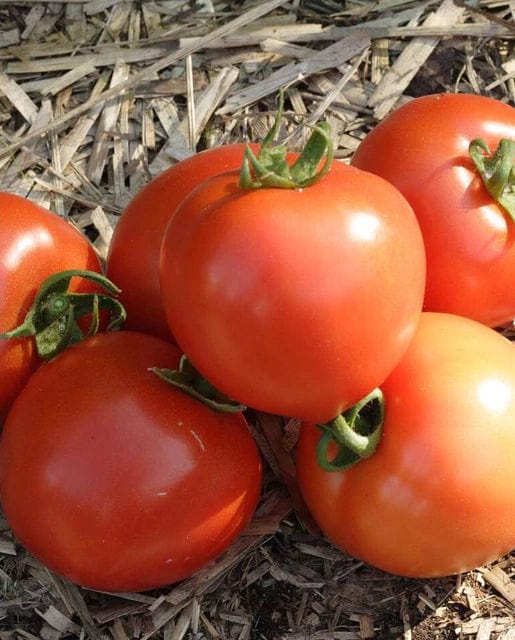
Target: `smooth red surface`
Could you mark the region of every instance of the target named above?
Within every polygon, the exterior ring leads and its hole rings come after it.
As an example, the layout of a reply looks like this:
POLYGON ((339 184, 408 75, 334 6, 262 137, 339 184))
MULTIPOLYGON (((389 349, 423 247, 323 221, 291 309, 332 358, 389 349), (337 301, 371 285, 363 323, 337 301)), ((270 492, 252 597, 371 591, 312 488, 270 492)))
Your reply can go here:
POLYGON ((74 346, 40 367, 16 400, 6 422, 0 442, 0 495, 5 515, 19 540, 53 571, 84 586, 107 591, 136 591, 166 585, 191 575, 227 548, 251 519, 261 490, 261 469, 258 451, 242 414, 218 414, 169 385, 147 369, 152 366, 175 368, 180 358, 176 348, 158 338, 132 332, 100 334, 74 346))
POLYGON ((425 260, 421 235, 414 214, 400 193, 380 178, 336 162, 327 177, 309 188, 293 190, 269 189, 245 191, 237 187, 237 174, 227 173, 204 182, 180 205, 169 225, 163 241, 161 260, 161 292, 171 329, 181 347, 203 375, 228 396, 247 405, 268 412, 326 422, 381 383, 404 353, 419 321, 424 288, 425 260))
MULTIPOLYGON (((0 191, 0 212, 2 223, 0 235, 0 334, 9 331, 20 325, 31 306, 38 288, 47 277, 56 272, 69 269, 101 270, 100 263, 92 246, 85 236, 57 215, 19 196, 0 191)), ((4 419, 9 407, 39 362, 33 346, 32 338, 0 340, 0 424, 4 419)), ((84 284, 72 282, 71 290, 82 291, 84 284)))
POLYGON ((172 166, 148 183, 131 201, 122 214, 115 228, 111 242, 106 268, 108 277, 123 290, 119 298, 127 310, 127 319, 123 327, 152 334, 173 341, 161 302, 158 271, 160 248, 165 229, 177 206, 196 186, 206 179, 219 173, 239 168, 242 164, 245 144, 232 144, 207 150, 194 155, 172 166))
POLYGON ((515 318, 515 298, 513 286, 515 279, 515 224, 488 193, 468 154, 469 143, 476 138, 483 138, 493 151, 501 138, 515 139, 515 109, 507 104, 487 97, 468 94, 438 94, 415 99, 396 110, 375 127, 362 142, 351 161, 354 166, 380 175, 396 186, 412 205, 421 226, 427 253, 427 284, 424 309, 431 311, 442 311, 468 316, 493 327, 515 318))
POLYGON ((302 424, 297 453, 297 476, 304 499, 318 524, 332 542, 356 557, 390 573, 419 577, 443 576, 470 570, 493 560, 515 548, 515 347, 492 329, 463 317, 436 313, 424 313, 420 326, 404 358, 383 385, 386 413, 382 441, 372 456, 346 471, 334 473, 323 471, 315 460, 315 446, 321 432, 311 424, 302 424))

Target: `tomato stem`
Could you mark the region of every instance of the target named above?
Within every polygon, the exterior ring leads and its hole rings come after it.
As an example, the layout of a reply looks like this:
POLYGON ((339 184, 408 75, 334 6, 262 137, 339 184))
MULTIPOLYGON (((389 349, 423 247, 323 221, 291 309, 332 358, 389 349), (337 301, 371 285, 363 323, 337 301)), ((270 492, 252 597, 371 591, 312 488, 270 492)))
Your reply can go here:
POLYGON ((179 368, 175 370, 153 367, 150 370, 167 383, 177 387, 187 394, 203 403, 207 406, 217 411, 225 413, 238 413, 245 410, 246 406, 233 401, 229 398, 220 392, 207 380, 198 372, 184 354, 180 361, 179 368))
POLYGON ((488 192, 505 210, 514 222, 515 220, 515 141, 502 138, 494 154, 483 139, 474 139, 469 146, 469 154, 488 192))
POLYGON ((34 336, 38 355, 43 359, 50 359, 71 344, 96 333, 99 327, 99 314, 102 309, 109 312, 110 320, 107 330, 111 330, 122 324, 126 316, 125 309, 115 297, 121 292, 111 281, 99 273, 83 270, 66 270, 49 276, 40 286, 33 303, 22 324, 10 331, 0 335, 0 339, 18 338, 34 336), (84 278, 101 287, 108 295, 100 293, 73 293, 68 290, 70 282, 74 277, 84 278), (87 331, 85 335, 77 321, 88 313, 92 317, 87 331))
POLYGON ((376 450, 381 438, 384 419, 384 398, 381 390, 377 388, 348 410, 328 423, 316 425, 323 431, 317 445, 317 460, 320 467, 327 471, 341 471, 372 455, 376 450), (331 443, 337 447, 337 454, 331 459, 327 458, 331 443))
POLYGON ((281 89, 279 96, 279 101, 277 113, 273 126, 264 139, 257 157, 249 146, 246 147, 243 163, 240 174, 239 187, 245 189, 277 188, 288 189, 295 189, 308 187, 322 179, 329 170, 334 156, 334 152, 330 126, 327 122, 320 123, 313 127, 312 133, 300 155, 291 167, 286 163, 287 148, 281 145, 273 147, 273 140, 277 134, 284 111, 284 93, 281 89))

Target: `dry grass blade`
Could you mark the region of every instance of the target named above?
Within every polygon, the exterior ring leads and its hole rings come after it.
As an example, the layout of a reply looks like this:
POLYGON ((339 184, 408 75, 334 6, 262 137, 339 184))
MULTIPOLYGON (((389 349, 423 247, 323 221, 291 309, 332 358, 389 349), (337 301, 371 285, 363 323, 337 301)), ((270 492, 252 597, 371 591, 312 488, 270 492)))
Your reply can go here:
POLYGON ((54 120, 51 124, 37 129, 25 136, 19 141, 9 145, 0 151, 0 157, 11 154, 25 144, 47 133, 54 128, 58 128, 73 120, 98 104, 116 96, 122 91, 130 88, 143 80, 151 74, 161 70, 183 59, 201 49, 210 42, 225 35, 247 23, 257 19, 285 3, 286 0, 269 0, 248 11, 226 24, 213 31, 194 44, 185 47, 164 57, 146 69, 142 70, 130 78, 95 97, 92 97, 81 105, 54 120))
MULTIPOLYGON (((376 90, 369 100, 369 105, 375 107, 374 115, 380 121, 392 108, 399 99, 419 69, 426 61, 438 43, 438 38, 424 35, 416 38, 406 46, 396 61, 385 74, 382 78, 376 90)), ((445 0, 437 11, 429 15, 423 26, 432 27, 436 25, 444 25, 447 33, 451 31, 454 24, 460 20, 464 10, 454 4, 453 0, 445 0)))

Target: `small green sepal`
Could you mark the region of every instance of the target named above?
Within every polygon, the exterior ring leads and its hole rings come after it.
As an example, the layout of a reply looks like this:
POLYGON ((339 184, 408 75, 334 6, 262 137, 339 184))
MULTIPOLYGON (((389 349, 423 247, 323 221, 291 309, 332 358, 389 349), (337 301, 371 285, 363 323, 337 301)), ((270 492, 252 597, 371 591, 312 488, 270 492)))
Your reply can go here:
POLYGON ((381 439, 384 420, 384 399, 382 391, 377 388, 348 410, 328 423, 315 425, 323 431, 317 445, 316 455, 318 463, 323 470, 334 472, 341 471, 350 467, 373 454, 376 450, 381 439), (335 456, 330 459, 328 457, 330 444, 336 445, 337 451, 335 456))
POLYGON ((46 360, 52 358, 68 346, 98 332, 100 311, 108 311, 110 318, 107 330, 115 329, 122 324, 126 317, 124 306, 114 297, 121 292, 112 282, 99 273, 83 270, 66 270, 49 276, 40 286, 33 303, 22 324, 10 331, 0 335, 0 339, 20 338, 34 336, 38 356, 46 360), (84 278, 101 287, 107 293, 73 293, 68 290, 70 282, 75 277, 84 278), (92 317, 87 332, 83 332, 78 323, 79 319, 88 314, 92 317))
POLYGON ((246 406, 235 402, 220 392, 204 378, 198 372, 184 354, 180 361, 179 368, 175 370, 153 367, 150 370, 167 383, 177 387, 187 394, 214 410, 225 413, 239 413, 246 410, 246 406))
POLYGON ((481 139, 474 139, 469 146, 469 154, 489 194, 507 212, 511 219, 515 222, 515 140, 501 139, 495 152, 491 151, 486 142, 481 139))
POLYGON ((321 180, 329 172, 334 156, 334 150, 330 127, 326 121, 312 127, 312 133, 300 155, 291 167, 287 162, 287 148, 281 145, 273 146, 273 141, 278 131, 284 110, 284 94, 282 90, 279 95, 278 111, 273 126, 264 139, 257 157, 249 146, 246 147, 239 181, 239 188, 246 189, 278 188, 285 189, 300 189, 308 187, 321 180))

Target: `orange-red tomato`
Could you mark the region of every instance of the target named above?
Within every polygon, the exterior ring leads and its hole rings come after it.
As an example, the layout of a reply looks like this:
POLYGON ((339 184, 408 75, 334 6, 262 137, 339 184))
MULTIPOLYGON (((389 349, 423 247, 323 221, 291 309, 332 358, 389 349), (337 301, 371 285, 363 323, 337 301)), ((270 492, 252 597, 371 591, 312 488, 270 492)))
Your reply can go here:
POLYGON ((0 441, 0 496, 5 515, 18 539, 38 558, 57 573, 84 586, 107 591, 134 591, 160 587, 191 575, 227 548, 251 519, 260 494, 261 468, 257 447, 242 415, 216 412, 159 379, 148 367, 176 368, 180 354, 173 345, 152 336, 125 331, 97 335, 71 347, 40 367, 18 396, 7 419, 0 441))
POLYGON ((297 453, 297 475, 303 496, 316 521, 331 541, 351 554, 385 571, 406 576, 429 577, 448 575, 469 570, 493 560, 515 548, 515 347, 492 329, 466 318, 448 314, 424 313, 418 330, 405 356, 382 386, 385 400, 385 419, 382 439, 375 454, 343 472, 327 472, 318 467, 315 455, 316 444, 321 432, 311 424, 302 424, 297 453))
POLYGON ((235 173, 221 174, 202 183, 176 210, 163 239, 161 258, 161 296, 173 335, 194 366, 219 390, 237 401, 260 410, 325 423, 381 383, 402 356, 416 328, 420 316, 425 280, 425 261, 422 238, 414 214, 400 193, 380 177, 334 162, 328 175, 315 184, 303 189, 240 189, 235 173))
POLYGON ((131 201, 122 214, 115 228, 110 246, 106 269, 107 277, 122 289, 119 298, 128 313, 123 327, 152 334, 173 341, 161 302, 159 280, 159 258, 161 242, 166 226, 178 205, 200 183, 211 176, 240 167, 243 160, 245 144, 232 144, 207 150, 194 155, 174 165, 149 182, 131 201))
MULTIPOLYGON (((0 210, 2 217, 2 232, 0 236, 0 333, 8 332, 18 326, 23 320, 32 303, 38 288, 46 278, 56 272, 71 269, 82 269, 100 272, 101 268, 98 258, 90 242, 80 232, 58 216, 22 197, 0 191, 0 210)), ((32 338, 0 340, 0 425, 4 418, 10 405, 29 377, 39 364, 32 338)), ((82 291, 85 285, 72 282, 71 290, 82 291)))
POLYGON ((353 165, 381 176, 397 187, 411 204, 421 226, 427 254, 427 282, 424 310, 461 314, 492 326, 496 326, 515 318, 515 297, 512 290, 515 277, 515 224, 501 206, 490 196, 473 164, 468 152, 469 142, 481 137, 493 151, 502 137, 515 141, 515 110, 512 106, 487 97, 469 94, 436 94, 415 99, 396 110, 376 126, 363 140, 352 159, 353 165))

